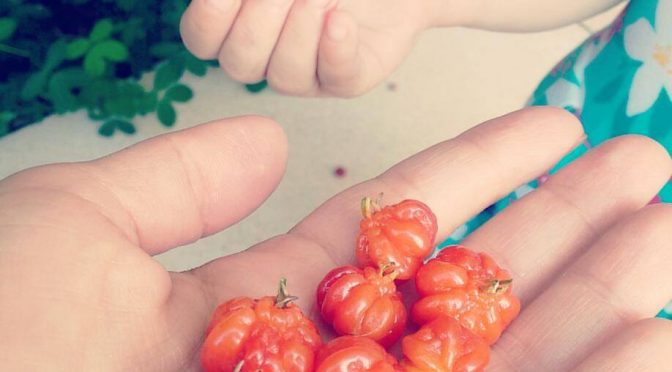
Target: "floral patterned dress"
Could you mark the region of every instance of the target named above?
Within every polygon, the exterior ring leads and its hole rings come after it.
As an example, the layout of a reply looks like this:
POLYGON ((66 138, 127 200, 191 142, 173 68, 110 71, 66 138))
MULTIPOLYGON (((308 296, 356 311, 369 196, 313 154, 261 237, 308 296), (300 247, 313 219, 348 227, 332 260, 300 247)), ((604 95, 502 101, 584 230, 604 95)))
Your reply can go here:
MULTIPOLYGON (((654 138, 672 152, 672 0, 632 0, 624 11, 609 27, 591 37, 560 62, 540 84, 530 100, 529 105, 550 105, 564 108, 578 117, 583 124, 588 138, 585 142, 562 160, 547 174, 514 190, 510 195, 491 206, 455 231, 439 248, 458 242, 512 202, 530 192, 546 181, 548 177, 586 152, 589 148, 617 136, 627 134, 639 134, 654 138)), ((672 182, 668 182, 657 197, 651 202, 672 202, 672 182)), ((672 319, 672 301, 658 316, 672 319)))

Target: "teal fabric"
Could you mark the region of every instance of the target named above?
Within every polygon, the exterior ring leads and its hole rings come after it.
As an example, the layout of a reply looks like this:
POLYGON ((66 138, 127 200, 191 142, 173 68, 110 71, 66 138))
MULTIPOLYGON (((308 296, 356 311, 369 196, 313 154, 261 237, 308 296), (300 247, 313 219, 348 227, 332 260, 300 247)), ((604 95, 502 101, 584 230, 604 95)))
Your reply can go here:
MULTIPOLYGON (((551 175, 588 151, 591 147, 617 136, 627 134, 639 134, 654 138, 672 152, 672 0, 632 0, 620 16, 607 28, 591 37, 573 51, 544 78, 532 95, 529 105, 536 106, 547 105, 561 107, 577 116, 583 124, 588 138, 585 142, 559 162, 549 173, 518 188, 456 230, 439 248, 458 243, 493 216, 540 185, 551 175)), ((654 202, 672 202, 672 182, 668 182, 654 202)), ((657 316, 672 319, 672 302, 657 316)))

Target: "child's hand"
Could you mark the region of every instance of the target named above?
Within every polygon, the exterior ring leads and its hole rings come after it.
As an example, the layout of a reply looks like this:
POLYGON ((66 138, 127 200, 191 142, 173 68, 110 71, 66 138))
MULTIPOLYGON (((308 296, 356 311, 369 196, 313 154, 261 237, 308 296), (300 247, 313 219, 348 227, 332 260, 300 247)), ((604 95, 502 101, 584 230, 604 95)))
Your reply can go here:
POLYGON ((386 78, 406 56, 416 35, 429 26, 430 4, 434 1, 404 0, 193 0, 180 22, 182 37, 189 50, 197 56, 205 59, 218 58, 222 67, 233 79, 247 83, 254 83, 266 78, 273 88, 283 93, 307 96, 320 95, 353 96, 366 92, 386 78))
POLYGON ((354 96, 367 92, 387 77, 403 60, 420 32, 432 26, 452 26, 457 25, 503 31, 528 31, 549 29, 577 21, 597 13, 623 0, 598 0, 568 3, 563 0, 518 0, 513 2, 484 0, 193 0, 181 20, 181 34, 188 49, 198 57, 206 59, 219 59, 222 67, 233 79, 247 83, 255 83, 265 78, 275 90, 287 94, 307 96, 325 95, 340 96, 354 96))

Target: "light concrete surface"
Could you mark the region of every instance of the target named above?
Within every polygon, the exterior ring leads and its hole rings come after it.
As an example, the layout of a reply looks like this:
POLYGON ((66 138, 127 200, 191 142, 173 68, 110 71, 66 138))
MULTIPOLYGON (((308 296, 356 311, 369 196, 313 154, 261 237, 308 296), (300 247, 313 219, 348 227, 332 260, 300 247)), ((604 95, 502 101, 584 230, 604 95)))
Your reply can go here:
MULTIPOLYGON (((177 129, 224 117, 247 114, 261 114, 271 116, 285 128, 289 138, 290 152, 286 176, 268 202, 244 221, 224 232, 158 256, 158 260, 171 270, 182 270, 194 267, 214 258, 244 249, 254 243, 286 231, 301 218, 333 194, 349 186, 376 175, 400 160, 430 145, 452 137, 480 122, 522 107, 537 83, 556 62, 589 35, 584 28, 574 25, 550 32, 522 35, 493 33, 462 29, 438 29, 425 33, 404 65, 387 81, 397 86, 391 91, 387 83, 365 96, 350 100, 330 99, 304 99, 280 96, 268 90, 253 96, 214 69, 204 78, 188 78, 187 83, 195 90, 195 97, 189 104, 179 106, 177 129), (335 178, 332 173, 335 166, 344 166, 348 172, 345 178, 335 178)), ((97 125, 90 122, 82 111, 71 115, 50 117, 41 124, 31 126, 0 140, 0 178, 31 166, 54 162, 87 160, 102 156, 144 139, 166 132, 153 117, 137 120, 139 132, 133 136, 117 135, 109 140, 96 135, 97 125)))

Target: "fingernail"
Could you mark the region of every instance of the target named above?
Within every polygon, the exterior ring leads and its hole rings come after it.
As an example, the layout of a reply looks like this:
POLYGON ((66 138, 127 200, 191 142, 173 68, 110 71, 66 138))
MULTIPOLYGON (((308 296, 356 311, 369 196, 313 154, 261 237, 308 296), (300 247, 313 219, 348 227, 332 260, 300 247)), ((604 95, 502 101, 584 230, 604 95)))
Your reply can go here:
POLYGON ((348 31, 346 27, 342 23, 335 21, 330 20, 327 31, 329 38, 336 42, 341 41, 345 39, 347 35, 348 31))

